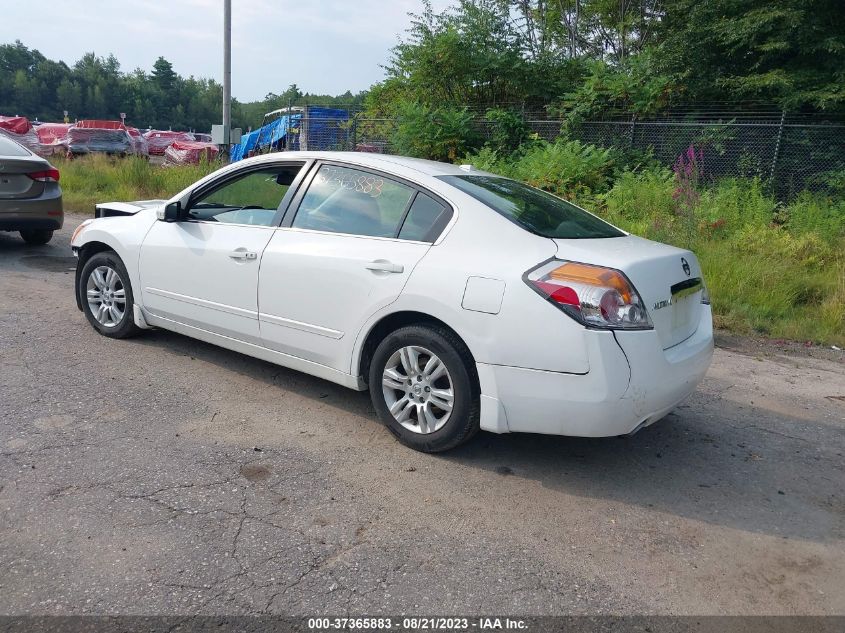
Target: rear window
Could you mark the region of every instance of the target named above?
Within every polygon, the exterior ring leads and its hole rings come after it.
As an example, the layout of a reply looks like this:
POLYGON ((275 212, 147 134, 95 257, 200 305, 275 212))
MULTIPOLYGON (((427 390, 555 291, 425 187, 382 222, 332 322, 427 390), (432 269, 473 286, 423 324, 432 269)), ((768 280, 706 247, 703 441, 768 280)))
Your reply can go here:
POLYGON ((550 238, 563 239, 584 239, 622 237, 624 233, 590 213, 564 200, 543 191, 513 180, 494 176, 469 175, 465 176, 439 176, 442 180, 470 195, 521 227, 535 234, 550 238))
POLYGON ((31 152, 30 152, 22 146, 15 142, 1 135, 0 136, 0 156, 31 156, 31 152))

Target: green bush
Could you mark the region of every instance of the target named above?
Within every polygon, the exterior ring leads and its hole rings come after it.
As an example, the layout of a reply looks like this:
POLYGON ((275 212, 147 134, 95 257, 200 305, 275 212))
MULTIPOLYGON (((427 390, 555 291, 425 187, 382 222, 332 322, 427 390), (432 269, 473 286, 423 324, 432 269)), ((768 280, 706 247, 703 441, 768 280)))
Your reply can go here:
POLYGON ((731 233, 748 225, 763 227, 770 225, 775 220, 776 201, 765 190, 764 186, 759 179, 740 179, 728 178, 717 181, 714 185, 703 188, 697 213, 699 220, 712 227, 723 226, 723 232, 731 233))
POLYGON ((614 150, 600 148, 573 140, 561 139, 552 143, 540 141, 523 145, 520 151, 508 156, 488 146, 467 155, 464 160, 483 170, 518 179, 567 199, 583 199, 607 191, 616 161, 614 150))
POLYGON ((529 139, 530 131, 522 114, 514 111, 500 108, 487 109, 485 118, 489 125, 489 137, 485 144, 486 147, 503 156, 508 156, 529 139))
POLYGON ((490 172, 508 177, 512 176, 513 168, 513 163, 506 158, 501 157, 497 151, 489 147, 483 147, 475 153, 468 153, 463 160, 464 163, 470 164, 480 170, 490 172))
POLYGON ((400 154, 421 158, 444 161, 452 161, 480 145, 480 138, 474 128, 474 115, 466 109, 447 106, 436 108, 417 103, 408 103, 403 105, 400 111, 397 127, 391 139, 393 149, 400 154))
POLYGON ((837 200, 803 191, 789 204, 783 209, 783 221, 790 231, 797 233, 806 233, 813 232, 821 236, 834 240, 845 235, 845 198, 837 200))
POLYGON ((513 165, 511 175, 541 189, 551 192, 568 199, 576 199, 607 191, 615 162, 613 150, 599 148, 593 145, 587 145, 575 140, 561 140, 552 143, 542 142, 528 148, 513 165))
POLYGON ((673 194, 674 186, 672 171, 664 168, 646 170, 639 173, 627 171, 620 174, 609 191, 602 196, 609 217, 619 221, 637 222, 644 221, 651 221, 658 217, 668 217, 674 214, 673 194))

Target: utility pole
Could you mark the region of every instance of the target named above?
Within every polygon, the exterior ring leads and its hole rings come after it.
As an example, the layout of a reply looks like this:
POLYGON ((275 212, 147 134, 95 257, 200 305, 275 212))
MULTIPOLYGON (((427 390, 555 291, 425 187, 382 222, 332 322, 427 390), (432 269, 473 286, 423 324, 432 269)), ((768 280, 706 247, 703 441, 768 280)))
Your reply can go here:
POLYGON ((223 22, 224 22, 223 63, 223 139, 225 147, 225 151, 228 155, 230 144, 231 120, 231 0, 224 0, 224 11, 223 22))

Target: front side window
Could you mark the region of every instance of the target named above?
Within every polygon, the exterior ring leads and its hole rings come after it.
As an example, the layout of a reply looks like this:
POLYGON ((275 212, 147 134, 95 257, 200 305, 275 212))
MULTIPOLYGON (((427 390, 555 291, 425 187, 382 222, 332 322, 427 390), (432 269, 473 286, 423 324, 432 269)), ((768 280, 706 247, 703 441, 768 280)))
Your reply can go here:
POLYGON ((440 176, 442 180, 475 198, 524 229, 544 237, 559 239, 584 239, 622 237, 624 233, 597 217, 575 205, 541 190, 510 179, 492 176, 474 175, 465 176, 440 176))
POLYGON ((414 192, 412 188, 378 174, 347 167, 322 165, 316 174, 301 202, 291 227, 297 228, 375 237, 396 237, 406 209, 414 192))
POLYGON ((286 165, 253 171, 229 181, 192 201, 188 210, 189 219, 261 226, 272 226, 277 212, 297 174, 301 170, 301 165, 286 165))

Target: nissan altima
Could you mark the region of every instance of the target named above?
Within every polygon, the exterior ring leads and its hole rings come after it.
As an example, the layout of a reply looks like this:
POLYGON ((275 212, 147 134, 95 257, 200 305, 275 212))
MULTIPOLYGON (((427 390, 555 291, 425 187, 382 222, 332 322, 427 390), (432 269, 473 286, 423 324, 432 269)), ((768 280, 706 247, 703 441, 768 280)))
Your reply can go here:
POLYGON ((597 437, 630 434, 662 418, 695 389, 710 364, 713 346, 711 309, 698 260, 692 252, 630 235, 567 201, 521 183, 472 168, 401 157, 358 153, 292 152, 260 156, 226 166, 168 200, 97 204, 96 218, 84 221, 74 232, 71 246, 78 259, 75 300, 95 330, 107 337, 122 338, 160 327, 360 390, 369 390, 376 413, 400 442, 424 452, 446 451, 470 439, 479 430, 597 437))

